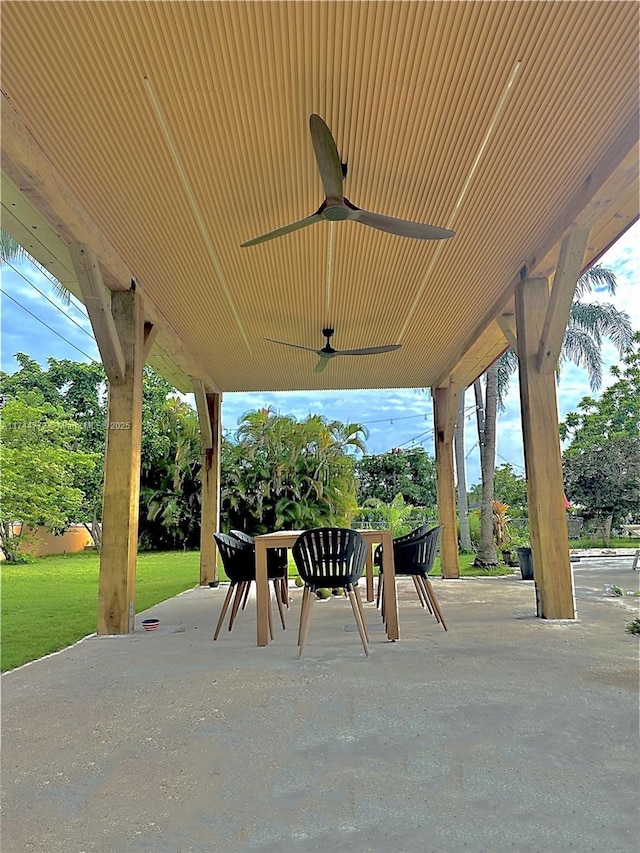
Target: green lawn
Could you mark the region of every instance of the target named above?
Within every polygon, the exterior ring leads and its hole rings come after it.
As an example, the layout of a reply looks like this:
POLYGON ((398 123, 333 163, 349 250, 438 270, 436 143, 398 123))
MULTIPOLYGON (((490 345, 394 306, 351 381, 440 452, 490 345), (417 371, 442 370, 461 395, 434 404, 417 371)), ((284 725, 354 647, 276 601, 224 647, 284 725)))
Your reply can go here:
POLYGON ((602 538, 583 537, 579 539, 573 539, 569 540, 569 545, 570 549, 616 548, 626 548, 635 549, 640 548, 640 539, 636 537, 611 537, 607 545, 602 538))
MULTIPOLYGON (((30 564, 11 565, 2 562, 1 637, 1 667, 3 672, 68 646, 96 630, 99 560, 95 551, 71 555, 41 558, 30 564)), ((138 558, 136 589, 136 613, 145 610, 199 583, 199 553, 195 552, 141 553, 138 558)), ((461 576, 508 574, 513 571, 504 567, 487 571, 472 569, 473 553, 460 556, 461 576)), ((440 575, 440 563, 437 557, 433 575, 440 575)), ((290 574, 296 573, 290 562, 290 574)), ((220 578, 225 581, 226 577, 220 570, 220 578)))
MULTIPOLYGON (((94 551, 72 555, 41 558, 30 564, 10 565, 2 562, 1 639, 1 670, 6 671, 69 645, 96 630, 99 559, 94 551)), ((136 612, 142 611, 199 583, 199 552, 141 553, 138 558, 136 588, 136 612)))

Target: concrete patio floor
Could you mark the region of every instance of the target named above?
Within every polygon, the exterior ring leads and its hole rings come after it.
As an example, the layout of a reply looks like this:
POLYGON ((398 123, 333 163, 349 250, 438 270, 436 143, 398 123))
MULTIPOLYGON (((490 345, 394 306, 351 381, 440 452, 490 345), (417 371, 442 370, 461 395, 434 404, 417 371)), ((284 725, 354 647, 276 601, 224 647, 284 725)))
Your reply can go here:
POLYGON ((411 582, 399 581, 401 642, 387 642, 373 604, 365 605, 371 640, 370 658, 364 656, 346 599, 316 601, 306 656, 298 662, 296 640, 301 591, 293 587, 287 632, 281 631, 275 610, 275 643, 256 648, 254 603, 215 644, 210 640, 226 589, 196 588, 137 616, 134 635, 86 639, 62 652, 2 677, 2 850, 6 853, 90 853, 223 853, 227 851, 339 851, 413 853, 598 851, 628 853, 637 845, 640 754, 638 736, 638 639, 625 633, 625 624, 638 614, 638 598, 605 598, 604 582, 635 591, 640 573, 631 572, 631 558, 587 559, 573 565, 579 617, 574 623, 536 619, 534 585, 517 577, 434 581, 449 628, 448 634, 418 606, 411 582), (144 634, 139 621, 147 615, 161 618, 158 631, 144 634))

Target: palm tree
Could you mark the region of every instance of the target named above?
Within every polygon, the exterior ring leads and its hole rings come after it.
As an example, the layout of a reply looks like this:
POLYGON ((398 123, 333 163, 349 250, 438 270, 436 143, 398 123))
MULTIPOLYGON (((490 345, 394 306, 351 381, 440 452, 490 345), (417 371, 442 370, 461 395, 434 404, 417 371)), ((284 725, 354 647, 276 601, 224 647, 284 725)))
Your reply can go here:
MULTIPOLYGON (((595 265, 583 273, 578 280, 558 364, 558 373, 564 363, 568 361, 587 369, 591 390, 598 390, 602 382, 602 358, 601 351, 603 339, 608 339, 617 349, 621 357, 632 342, 633 332, 628 314, 607 303, 590 303, 582 301, 582 297, 596 289, 603 289, 611 295, 615 295, 616 277, 611 270, 595 265)), ((476 559, 477 564, 486 566, 496 564, 491 506, 495 463, 496 432, 497 420, 487 422, 486 411, 493 405, 489 386, 496 382, 496 400, 498 408, 503 409, 510 381, 518 365, 517 354, 509 348, 485 374, 487 392, 486 407, 482 400, 482 387, 480 379, 475 382, 475 386, 479 417, 485 411, 483 427, 479 422, 482 480, 481 544, 476 559)))
POLYGON ((460 547, 465 552, 471 552, 472 548, 468 515, 464 435, 465 401, 465 392, 460 394, 458 413, 455 424, 454 441, 455 465, 460 528, 460 547))
POLYGON ((28 260, 44 274, 52 284, 54 292, 58 299, 65 305, 69 305, 70 301, 70 296, 69 292, 61 282, 51 276, 45 268, 40 264, 25 250, 23 246, 11 237, 4 229, 0 229, 0 265, 12 265, 12 261, 28 260))
POLYGON ((277 414, 271 406, 244 415, 236 434, 237 444, 226 443, 223 462, 225 512, 232 525, 241 527, 248 522, 253 526, 248 532, 260 532, 264 529, 293 529, 317 526, 329 523, 347 523, 357 510, 355 473, 351 450, 365 451, 366 427, 356 423, 329 422, 320 415, 310 415, 300 423, 293 416, 277 414))

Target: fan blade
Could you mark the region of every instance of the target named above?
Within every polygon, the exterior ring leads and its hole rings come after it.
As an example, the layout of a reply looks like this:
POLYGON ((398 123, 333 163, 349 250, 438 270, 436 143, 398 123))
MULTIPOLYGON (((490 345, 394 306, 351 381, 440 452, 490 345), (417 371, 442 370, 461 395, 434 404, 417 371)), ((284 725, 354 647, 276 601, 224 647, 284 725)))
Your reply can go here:
POLYGON ((452 237, 456 233, 451 230, 430 225, 401 219, 359 209, 354 207, 348 218, 372 227, 395 235, 417 239, 439 240, 452 237))
POLYGON ((402 345, 397 343, 396 345, 390 345, 356 349, 348 350, 337 350, 335 355, 347 355, 351 356, 362 355, 369 355, 394 351, 400 349, 402 345))
POLYGON ((341 162, 334 139, 327 125, 319 115, 312 114, 310 118, 310 129, 316 158, 326 197, 328 201, 343 201, 343 175, 341 162))
POLYGON ((332 356, 328 356, 324 354, 322 354, 320 359, 315 368, 315 373, 320 373, 324 371, 328 364, 332 356))
POLYGON ((296 348, 315 353, 320 355, 320 351, 316 348, 309 347, 302 345, 298 345, 274 339, 264 338, 265 340, 289 347, 296 348))
POLYGON ((292 232, 296 231, 323 219, 323 216, 317 212, 303 219, 257 237, 242 243, 240 247, 246 247, 255 245, 292 232))

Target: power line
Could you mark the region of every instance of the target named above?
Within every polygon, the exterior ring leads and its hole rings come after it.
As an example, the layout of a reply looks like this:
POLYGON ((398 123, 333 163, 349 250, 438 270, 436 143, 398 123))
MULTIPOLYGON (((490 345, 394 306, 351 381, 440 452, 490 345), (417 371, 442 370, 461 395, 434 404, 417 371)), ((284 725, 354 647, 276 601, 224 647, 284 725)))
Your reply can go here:
POLYGON ((19 270, 9 262, 5 261, 8 266, 28 284, 42 296, 57 310, 61 313, 89 337, 94 340, 93 335, 89 332, 75 320, 64 310, 52 300, 31 281, 19 270))
MULTIPOLYGON (((74 308, 84 317, 89 320, 88 314, 83 303, 70 291, 65 289, 69 301, 69 305, 74 308)), ((46 268, 40 268, 43 275, 54 286, 60 283, 50 274, 46 268)))
POLYGON ((392 424, 393 426, 394 422, 408 419, 422 418, 427 419, 429 413, 425 413, 412 415, 408 416, 404 416, 396 417, 394 416, 387 418, 377 420, 369 421, 368 424, 387 423, 392 424))
POLYGON ((6 297, 10 299, 23 310, 48 329, 59 337, 69 345, 88 358, 93 362, 97 363, 97 360, 82 350, 34 314, 28 309, 0 287, 0 290, 6 297))
POLYGON ((516 468, 518 468, 524 471, 524 466, 507 459, 498 453, 496 453, 496 456, 501 459, 508 464, 516 468))

